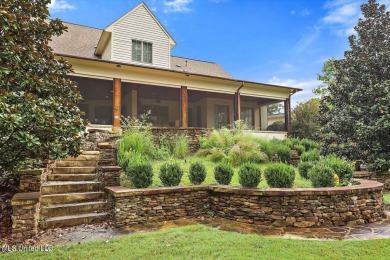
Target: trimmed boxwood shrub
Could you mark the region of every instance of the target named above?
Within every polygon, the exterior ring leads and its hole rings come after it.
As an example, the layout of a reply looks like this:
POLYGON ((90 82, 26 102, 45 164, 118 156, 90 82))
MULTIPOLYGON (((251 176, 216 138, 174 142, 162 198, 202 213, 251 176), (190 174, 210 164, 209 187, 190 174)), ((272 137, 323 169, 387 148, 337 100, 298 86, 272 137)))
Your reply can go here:
POLYGON ((310 178, 308 176, 308 172, 315 164, 315 162, 308 162, 304 161, 299 163, 298 168, 299 173, 302 178, 306 179, 310 178))
POLYGON ((309 178, 314 188, 323 187, 334 187, 335 185, 335 180, 334 175, 335 173, 333 169, 325 163, 323 162, 317 164, 310 169, 308 173, 309 178))
POLYGON ((288 163, 292 156, 290 147, 285 145, 282 145, 277 148, 276 152, 280 161, 286 163, 288 163))
POLYGON ((159 174, 159 177, 161 181, 164 186, 175 186, 179 185, 180 182, 183 175, 183 172, 178 163, 174 162, 169 162, 171 163, 166 163, 161 166, 159 174))
POLYGON ((190 163, 189 175, 189 179, 192 184, 197 185, 201 184, 205 179, 207 174, 205 165, 202 163, 200 162, 190 163))
POLYGON ((300 161, 303 162, 310 162, 319 161, 320 159, 320 154, 318 150, 311 149, 313 150, 309 150, 303 153, 302 154, 300 157, 300 161))
POLYGON ((125 172, 127 176, 128 176, 135 188, 146 188, 150 186, 152 184, 153 180, 153 171, 152 166, 150 162, 143 162, 145 163, 130 164, 125 168, 125 172))
POLYGON ((353 169, 351 165, 347 162, 344 160, 340 158, 338 158, 334 155, 330 155, 325 158, 325 163, 334 170, 334 173, 338 175, 340 183, 341 186, 345 186, 349 185, 352 181, 353 175, 353 169))
POLYGON ((239 182, 241 186, 246 187, 257 187, 259 184, 261 180, 261 171, 260 167, 254 164, 245 164, 240 167, 239 172, 239 182))
POLYGON ((225 185, 229 185, 231 181, 232 177, 234 173, 232 166, 229 164, 219 164, 215 167, 214 174, 215 180, 220 184, 225 185))
POLYGON ((269 186, 275 188, 291 188, 293 185, 295 177, 295 171, 293 167, 289 165, 282 163, 273 163, 268 166, 264 171, 264 175, 269 186))

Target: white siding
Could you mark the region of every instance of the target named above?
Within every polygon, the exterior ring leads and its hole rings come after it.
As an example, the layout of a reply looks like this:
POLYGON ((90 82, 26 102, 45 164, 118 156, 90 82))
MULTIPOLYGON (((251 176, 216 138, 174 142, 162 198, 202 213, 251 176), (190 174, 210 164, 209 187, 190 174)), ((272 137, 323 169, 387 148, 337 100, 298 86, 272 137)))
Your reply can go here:
POLYGON ((167 34, 162 29, 146 9, 142 5, 113 25, 112 39, 112 60, 120 62, 131 63, 140 65, 153 66, 163 68, 169 68, 170 57, 169 38, 167 34), (153 55, 152 60, 153 64, 137 62, 132 61, 132 39, 153 43, 153 55))
POLYGON ((112 40, 110 39, 102 55, 102 59, 105 60, 111 60, 111 58, 112 40))

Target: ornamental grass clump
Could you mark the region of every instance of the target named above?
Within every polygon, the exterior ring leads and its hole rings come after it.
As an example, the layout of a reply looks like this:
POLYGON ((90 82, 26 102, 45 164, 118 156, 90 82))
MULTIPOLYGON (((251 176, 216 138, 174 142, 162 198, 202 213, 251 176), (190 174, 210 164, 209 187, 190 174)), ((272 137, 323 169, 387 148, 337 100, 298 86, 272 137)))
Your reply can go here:
POLYGON ((274 163, 270 165, 265 169, 264 174, 266 180, 269 186, 273 188, 290 188, 293 186, 295 178, 295 171, 293 167, 284 163, 274 163))
POLYGON ((308 175, 313 187, 317 188, 320 187, 334 187, 335 185, 335 173, 333 169, 324 162, 320 162, 322 163, 319 163, 314 166, 309 170, 308 175))
POLYGON ((254 164, 245 164, 240 167, 239 172, 239 182, 241 186, 246 187, 257 187, 259 184, 261 180, 261 170, 259 166, 254 164))
POLYGON ((231 183, 232 177, 234 173, 232 166, 229 164, 219 164, 215 167, 214 174, 215 179, 219 184, 224 185, 228 185, 231 183))
POLYGON ((205 165, 203 163, 199 162, 195 162, 190 164, 189 175, 189 179, 191 183, 195 185, 200 185, 203 181, 204 183, 207 174, 205 165))
POLYGON ((320 159, 320 154, 318 150, 312 149, 313 150, 309 150, 303 153, 302 154, 300 157, 300 161, 303 162, 312 162, 319 161, 320 159))
POLYGON ((183 172, 178 163, 174 162, 170 162, 162 165, 160 169, 159 176, 159 177, 161 181, 164 186, 178 186, 180 182, 183 175, 183 172))

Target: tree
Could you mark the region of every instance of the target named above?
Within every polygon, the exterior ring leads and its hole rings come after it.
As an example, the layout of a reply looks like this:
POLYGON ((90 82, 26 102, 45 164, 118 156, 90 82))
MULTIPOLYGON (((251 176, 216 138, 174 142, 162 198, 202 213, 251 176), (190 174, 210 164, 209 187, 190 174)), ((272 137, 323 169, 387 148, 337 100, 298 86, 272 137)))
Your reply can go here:
POLYGON ((320 102, 319 99, 313 98, 305 102, 299 102, 297 106, 293 109, 292 114, 292 132, 293 136, 301 138, 317 139, 318 132, 320 127, 318 120, 320 102))
POLYGON ((268 115, 277 114, 281 113, 281 110, 284 108, 282 103, 278 103, 270 105, 267 107, 267 111, 268 115))
POLYGON ((349 37, 349 41, 351 50, 345 52, 344 58, 334 62, 337 73, 334 83, 330 84, 328 89, 329 93, 322 98, 320 110, 321 136, 324 143, 324 153, 334 152, 341 156, 345 156, 353 160, 365 160, 369 170, 387 171, 390 167, 390 13, 386 11, 385 6, 377 4, 375 0, 369 0, 367 4, 362 5, 361 9, 365 19, 360 19, 356 28, 357 36, 353 35, 349 37))
POLYGON ((321 97, 327 95, 328 95, 328 86, 335 83, 335 81, 337 73, 336 68, 334 63, 336 59, 332 58, 326 61, 323 66, 322 70, 322 74, 318 74, 318 75, 317 79, 323 82, 323 84, 322 84, 315 89, 314 88, 313 93, 318 95, 321 97))
POLYGON ((49 15, 47 7, 49 0, 2 0, 0 4, 0 155, 0 174, 7 172, 13 172, 27 165, 34 165, 42 159, 55 159, 68 155, 77 155, 82 144, 81 135, 85 129, 83 121, 80 117, 80 111, 76 105, 80 97, 76 84, 65 77, 73 69, 64 59, 56 60, 48 43, 52 36, 59 36, 67 28, 58 20, 47 20, 49 15))

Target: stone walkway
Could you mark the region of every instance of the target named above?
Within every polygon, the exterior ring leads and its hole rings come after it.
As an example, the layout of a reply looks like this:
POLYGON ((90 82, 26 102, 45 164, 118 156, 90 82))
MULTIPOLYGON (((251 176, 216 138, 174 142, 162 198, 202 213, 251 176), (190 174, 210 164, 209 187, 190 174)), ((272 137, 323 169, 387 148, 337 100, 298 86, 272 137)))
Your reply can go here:
POLYGON ((327 240, 362 240, 390 238, 390 212, 387 212, 389 218, 379 223, 373 223, 362 226, 350 227, 316 228, 270 227, 272 226, 258 226, 226 220, 218 219, 186 219, 155 224, 141 225, 137 225, 127 228, 121 229, 113 228, 109 223, 105 223, 97 225, 84 225, 70 228, 54 229, 40 232, 39 236, 33 241, 29 242, 39 244, 61 245, 69 243, 82 243, 94 240, 108 240, 119 236, 137 233, 151 232, 159 230, 166 230, 182 226, 194 224, 203 224, 217 229, 242 233, 247 234, 255 234, 294 239, 327 240))

